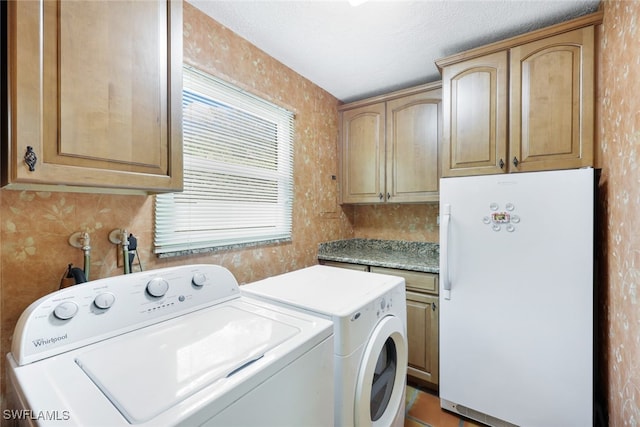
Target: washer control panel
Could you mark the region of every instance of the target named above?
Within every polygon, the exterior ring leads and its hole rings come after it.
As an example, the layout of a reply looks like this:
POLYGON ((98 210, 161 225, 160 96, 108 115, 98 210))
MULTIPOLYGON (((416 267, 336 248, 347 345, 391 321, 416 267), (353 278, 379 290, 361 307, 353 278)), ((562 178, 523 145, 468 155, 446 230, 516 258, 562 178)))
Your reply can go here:
POLYGON ((12 347, 13 357, 19 365, 29 363, 117 335, 239 297, 240 293, 237 281, 227 269, 216 265, 189 265, 154 270, 92 281, 77 285, 49 294, 32 303, 22 314, 15 329, 12 347))
POLYGON ((378 300, 376 314, 378 318, 385 316, 393 306, 394 301, 393 300, 392 294, 389 293, 388 295, 382 297, 378 300))
MULTIPOLYGON (((387 291, 366 303, 363 303, 362 307, 348 316, 343 318, 339 316, 333 320, 337 323, 335 327, 348 332, 336 334, 334 338, 334 349, 335 353, 344 356, 352 354, 353 352, 369 339, 372 332, 375 327, 381 320, 387 316, 394 316, 401 319, 406 328, 406 295, 404 279, 401 279, 403 283, 402 286, 396 286, 392 289, 387 291)), ((376 273, 366 273, 369 274, 378 274, 376 273)))

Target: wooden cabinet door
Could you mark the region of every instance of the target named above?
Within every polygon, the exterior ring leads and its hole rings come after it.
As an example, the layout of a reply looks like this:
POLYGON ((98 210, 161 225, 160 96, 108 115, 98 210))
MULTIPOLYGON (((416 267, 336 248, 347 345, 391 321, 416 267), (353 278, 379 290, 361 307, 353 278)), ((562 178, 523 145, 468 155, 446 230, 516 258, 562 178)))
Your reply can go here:
POLYGON ((442 177, 501 173, 506 171, 507 129, 507 94, 508 86, 507 75, 508 71, 507 52, 502 51, 447 66, 443 69, 443 124, 442 177))
POLYGON ((342 186, 342 203, 372 203, 384 201, 385 183, 385 103, 379 103, 344 111, 341 113, 342 169, 341 185, 342 186))
POLYGON ((593 165, 594 69, 594 27, 590 26, 522 45, 511 49, 510 78, 511 82, 510 145, 509 167, 511 171, 525 171, 575 168, 593 165))
POLYGON ((182 189, 182 130, 181 126, 182 56, 182 1, 42 1, 12 2, 10 6, 12 71, 12 131, 10 147, 11 170, 6 181, 12 183, 58 184, 66 185, 159 191, 182 189), (29 145, 37 157, 34 169, 30 171, 23 159, 29 145))
POLYGON ((438 330, 439 326, 438 317, 439 302, 437 297, 414 292, 406 291, 407 303, 407 327, 409 375, 437 386, 439 369, 438 350, 438 330))
POLYGON ((386 197, 388 202, 425 202, 438 200, 439 182, 439 165, 438 150, 440 138, 440 130, 441 104, 442 92, 440 88, 429 91, 388 101, 386 105, 386 122, 387 166, 386 197))

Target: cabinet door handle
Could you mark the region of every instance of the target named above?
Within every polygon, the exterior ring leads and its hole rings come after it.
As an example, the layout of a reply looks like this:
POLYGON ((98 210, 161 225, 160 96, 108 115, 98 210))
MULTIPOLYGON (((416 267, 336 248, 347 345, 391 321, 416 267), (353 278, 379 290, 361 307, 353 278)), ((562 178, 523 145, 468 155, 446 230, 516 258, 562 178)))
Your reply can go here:
POLYGON ((382 193, 379 193, 379 196, 378 196, 380 200, 383 200, 384 197, 382 193))
POLYGON ((436 302, 432 302, 432 311, 433 311, 435 312, 437 308, 436 304, 434 303, 436 302))
POLYGON ((35 171, 35 166, 37 161, 37 157, 34 151, 32 146, 27 146, 27 150, 24 156, 24 160, 27 165, 28 165, 29 169, 31 172, 35 171))
POLYGON ((503 169, 505 165, 504 161, 502 160, 504 159, 500 159, 499 161, 499 165, 500 169, 503 169))
POLYGON ((517 158, 517 157, 514 156, 513 160, 513 164, 516 168, 518 166, 519 162, 517 158))
POLYGON ((388 201, 391 197, 390 193, 387 193, 387 199, 388 201))

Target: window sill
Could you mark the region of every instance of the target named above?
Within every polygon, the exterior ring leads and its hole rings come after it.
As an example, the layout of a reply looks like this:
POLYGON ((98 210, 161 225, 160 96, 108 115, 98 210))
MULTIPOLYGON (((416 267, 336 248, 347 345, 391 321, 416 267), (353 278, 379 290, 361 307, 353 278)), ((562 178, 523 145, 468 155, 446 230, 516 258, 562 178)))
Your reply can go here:
POLYGON ((191 249, 162 253, 158 253, 157 257, 161 259, 185 256, 209 254, 213 254, 228 251, 250 249, 286 243, 291 243, 293 239, 287 238, 283 239, 276 239, 254 242, 241 243, 233 244, 211 247, 191 249))

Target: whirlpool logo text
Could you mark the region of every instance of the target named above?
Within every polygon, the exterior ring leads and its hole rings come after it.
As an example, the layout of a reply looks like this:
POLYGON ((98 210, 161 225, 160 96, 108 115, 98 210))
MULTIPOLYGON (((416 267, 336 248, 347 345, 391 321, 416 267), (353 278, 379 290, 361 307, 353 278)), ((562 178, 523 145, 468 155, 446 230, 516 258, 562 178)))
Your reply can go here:
POLYGON ((43 338, 39 338, 32 341, 32 342, 35 348, 39 347, 54 344, 60 341, 66 340, 68 337, 66 332, 64 335, 55 337, 43 338))

